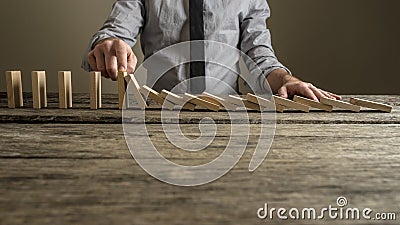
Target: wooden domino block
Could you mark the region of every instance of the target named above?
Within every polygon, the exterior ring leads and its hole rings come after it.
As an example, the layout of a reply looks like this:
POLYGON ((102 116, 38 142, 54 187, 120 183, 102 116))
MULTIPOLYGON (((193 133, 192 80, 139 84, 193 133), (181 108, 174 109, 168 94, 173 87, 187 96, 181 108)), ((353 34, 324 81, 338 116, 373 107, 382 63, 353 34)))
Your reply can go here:
POLYGON ((256 110, 259 111, 263 111, 263 107, 259 105, 249 101, 248 100, 237 96, 231 95, 229 95, 227 101, 240 107, 240 106, 244 106, 248 109, 256 110))
POLYGON ((285 109, 285 107, 281 105, 277 104, 275 104, 275 108, 277 112, 283 113, 285 109))
POLYGON ((304 105, 287 99, 277 96, 273 96, 274 98, 275 104, 276 104, 289 108, 299 110, 305 112, 309 112, 310 110, 310 106, 304 105))
POLYGON ((220 107, 219 105, 213 103, 202 99, 194 95, 187 93, 185 93, 184 97, 185 101, 187 101, 193 104, 198 105, 200 106, 216 112, 219 111, 220 107))
POLYGON ((22 84, 22 80, 21 71, 7 71, 6 74, 7 93, 8 101, 8 107, 11 108, 23 107, 23 99, 22 84))
POLYGON ((350 102, 351 104, 363 107, 377 110, 385 112, 391 113, 392 109, 392 106, 385 104, 375 102, 367 100, 365 100, 357 98, 350 98, 350 102))
POLYGON ((46 81, 46 72, 44 71, 33 71, 31 75, 32 77, 32 92, 33 104, 33 108, 36 109, 46 108, 47 106, 47 100, 46 81))
POLYGON ((58 71, 58 75, 59 95, 59 108, 62 109, 67 109, 72 107, 72 93, 71 72, 69 71, 60 71, 59 73, 58 71))
POLYGON ((351 111, 356 112, 360 112, 361 108, 360 106, 354 105, 343 101, 331 99, 323 97, 320 100, 321 103, 335 107, 351 111))
POLYGON ((233 104, 218 96, 211 94, 207 92, 203 92, 201 96, 199 97, 202 98, 204 100, 211 102, 215 104, 219 105, 227 110, 234 111, 236 111, 237 107, 237 106, 233 104))
POLYGON ((119 109, 125 109, 129 107, 129 95, 125 93, 127 90, 133 93, 135 99, 141 109, 145 110, 148 106, 145 100, 142 95, 141 96, 140 89, 141 89, 137 81, 133 75, 132 74, 130 75, 126 72, 119 72, 118 75, 118 91, 119 105, 119 109))
POLYGON ((140 87, 140 91, 143 95, 148 97, 149 98, 150 98, 160 105, 167 108, 167 109, 172 110, 174 109, 175 104, 169 101, 162 98, 158 92, 145 85, 144 87, 143 85, 141 89, 140 87))
POLYGON ((332 112, 333 108, 333 106, 329 105, 323 104, 319 102, 306 98, 295 95, 294 97, 294 101, 302 104, 305 105, 315 108, 323 110, 328 112, 332 112))
POLYGON ((128 73, 126 72, 119 72, 118 75, 118 102, 119 108, 120 110, 125 109, 128 107, 128 99, 126 95, 127 83, 125 79, 128 75, 128 73))
MULTIPOLYGON (((259 96, 253 95, 255 94, 248 93, 246 97, 247 100, 255 104, 257 104, 263 107, 264 108, 270 109, 274 109, 276 108, 275 104, 271 101, 265 98, 259 96)), ((279 107, 278 107, 279 109, 281 108, 279 107)))
POLYGON ((101 72, 91 72, 90 75, 90 108, 96 110, 94 109, 98 109, 102 107, 102 101, 101 92, 102 94, 101 87, 101 72))
POLYGON ((159 95, 160 97, 173 103, 177 105, 178 105, 182 106, 182 110, 183 109, 194 111, 196 106, 196 105, 193 104, 189 102, 185 102, 184 98, 183 97, 173 93, 166 90, 162 90, 162 91, 159 95))

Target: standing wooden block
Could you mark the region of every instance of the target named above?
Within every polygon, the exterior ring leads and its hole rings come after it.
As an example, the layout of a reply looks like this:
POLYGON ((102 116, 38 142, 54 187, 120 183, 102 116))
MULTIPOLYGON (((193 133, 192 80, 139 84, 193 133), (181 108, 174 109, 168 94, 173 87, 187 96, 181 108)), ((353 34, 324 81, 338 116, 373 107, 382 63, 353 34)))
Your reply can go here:
POLYGON ((58 75, 59 95, 59 108, 61 109, 65 109, 72 108, 72 84, 71 82, 72 80, 70 71, 60 71, 59 73, 58 71, 58 75))
POLYGON ((289 108, 299 110, 304 112, 308 112, 310 111, 310 107, 306 105, 301 104, 287 99, 277 96, 273 96, 274 98, 275 104, 276 104, 289 108))
POLYGON ((101 80, 101 72, 91 72, 90 75, 90 108, 96 110, 94 109, 98 109, 102 107, 102 99, 101 95, 102 91, 101 80))
POLYGON ((140 87, 137 81, 134 77, 133 75, 130 75, 126 72, 119 72, 118 75, 118 91, 119 105, 119 109, 125 109, 129 107, 129 94, 130 93, 126 94, 127 89, 129 90, 127 91, 133 92, 136 101, 141 109, 145 110, 148 106, 145 100, 141 94, 140 91, 140 87), (128 89, 128 84, 132 84, 131 85, 128 89))
POLYGON ((331 99, 323 97, 320 99, 321 103, 335 107, 343 109, 348 110, 355 112, 360 112, 361 108, 360 106, 354 105, 343 101, 331 99))
POLYGON ((8 99, 8 107, 10 108, 23 107, 23 99, 22 86, 22 82, 21 71, 7 71, 6 74, 7 93, 8 99))
POLYGON ((126 95, 127 83, 125 79, 126 76, 128 76, 128 73, 124 72, 119 72, 118 75, 118 102, 119 108, 120 110, 125 109, 128 107, 128 100, 126 95))
POLYGON ((185 101, 187 101, 193 104, 198 105, 207 109, 214 111, 219 111, 220 107, 219 105, 213 103, 202 99, 194 95, 187 93, 185 93, 184 97, 185 101))
POLYGON ((153 100, 160 105, 167 108, 167 109, 172 110, 174 109, 175 104, 167 100, 166 100, 160 96, 160 94, 156 91, 147 86, 143 86, 140 90, 140 91, 143 95, 148 97, 149 98, 153 100))
POLYGON ((385 104, 375 102, 367 100, 365 100, 357 98, 350 98, 350 103, 356 105, 363 107, 377 110, 385 112, 391 113, 392 109, 392 106, 385 104))
POLYGON ((196 105, 193 104, 189 102, 185 102, 184 98, 178 95, 173 93, 166 90, 162 90, 162 92, 158 95, 162 98, 175 104, 175 105, 179 105, 183 107, 181 108, 184 109, 194 111, 196 106, 196 105))
POLYGON ((32 77, 32 90, 33 104, 33 108, 36 109, 46 108, 47 106, 47 100, 46 81, 46 72, 44 71, 33 71, 31 75, 32 77))
POLYGON ((300 103, 304 105, 307 105, 311 107, 323 110, 328 112, 332 112, 333 108, 333 106, 328 105, 306 98, 295 95, 294 97, 294 101, 300 103))
POLYGON ((207 92, 203 92, 201 96, 199 97, 205 100, 219 105, 227 110, 234 111, 236 111, 237 107, 237 106, 218 96, 211 94, 207 92))
POLYGON ((263 107, 259 105, 249 101, 248 100, 237 96, 231 95, 230 94, 227 100, 227 101, 238 106, 240 106, 244 105, 246 108, 259 111, 263 111, 263 107))

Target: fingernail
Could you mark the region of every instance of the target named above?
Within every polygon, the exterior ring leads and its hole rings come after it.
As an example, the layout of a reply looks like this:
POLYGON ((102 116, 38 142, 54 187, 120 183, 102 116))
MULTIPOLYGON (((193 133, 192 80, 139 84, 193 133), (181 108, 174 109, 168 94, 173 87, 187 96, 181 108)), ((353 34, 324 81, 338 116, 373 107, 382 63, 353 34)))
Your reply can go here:
POLYGON ((120 66, 118 70, 121 72, 125 72, 126 71, 125 67, 121 66, 120 66))

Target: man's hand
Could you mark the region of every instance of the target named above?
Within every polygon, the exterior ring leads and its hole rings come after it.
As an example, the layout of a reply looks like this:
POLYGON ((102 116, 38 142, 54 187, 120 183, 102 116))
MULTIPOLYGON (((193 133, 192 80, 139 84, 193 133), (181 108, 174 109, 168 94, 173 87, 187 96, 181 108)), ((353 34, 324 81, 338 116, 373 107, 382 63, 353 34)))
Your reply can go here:
POLYGON ((119 39, 115 38, 111 38, 100 41, 88 55, 88 59, 91 69, 95 71, 100 71, 104 77, 109 78, 116 81, 118 76, 118 71, 125 71, 129 73, 133 73, 135 69, 137 63, 137 59, 132 50, 130 46, 123 41, 119 39))
POLYGON ((267 80, 273 92, 273 93, 277 93, 280 97, 286 98, 291 97, 295 95, 300 95, 311 99, 317 101, 322 97, 326 97, 327 98, 340 100, 341 98, 340 96, 318 88, 313 85, 314 84, 304 82, 296 78, 289 74, 285 70, 277 69, 270 73, 267 80))

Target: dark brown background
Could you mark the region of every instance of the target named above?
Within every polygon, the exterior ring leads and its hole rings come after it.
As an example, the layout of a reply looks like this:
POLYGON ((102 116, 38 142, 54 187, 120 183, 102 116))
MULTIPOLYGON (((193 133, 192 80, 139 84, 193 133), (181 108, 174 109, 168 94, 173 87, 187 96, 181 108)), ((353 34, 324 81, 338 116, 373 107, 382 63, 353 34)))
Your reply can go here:
MULTIPOLYGON (((396 0, 301 0, 269 0, 272 14, 269 24, 273 37, 274 46, 278 56, 295 74, 303 79, 340 94, 400 94, 400 78, 398 68, 400 64, 400 30, 398 24, 400 20, 400 1, 396 0)), ((24 91, 30 91, 30 78, 29 74, 31 70, 48 70, 48 90, 57 91, 57 70, 72 70, 74 74, 73 79, 74 92, 88 92, 88 79, 85 72, 80 69, 81 58, 91 36, 101 25, 110 11, 113 0, 87 0, 83 1, 73 0, 65 1, 43 0, 28 1, 24 0, 0 1, 1 36, 0 74, 7 70, 22 70, 24 74, 24 91)), ((105 82, 104 92, 115 93, 116 83, 105 82)), ((0 90, 5 91, 4 75, 0 75, 0 90)))

